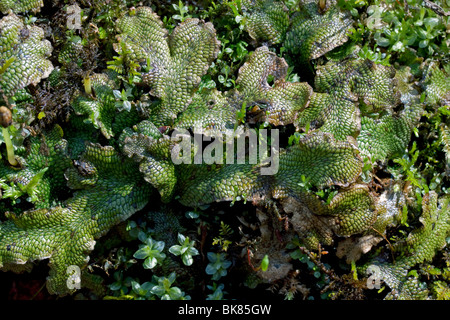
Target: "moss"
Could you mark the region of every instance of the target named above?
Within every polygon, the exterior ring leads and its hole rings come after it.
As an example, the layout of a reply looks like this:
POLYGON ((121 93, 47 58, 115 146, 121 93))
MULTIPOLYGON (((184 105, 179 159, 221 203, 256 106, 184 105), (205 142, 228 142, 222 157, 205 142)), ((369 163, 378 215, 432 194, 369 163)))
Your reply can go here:
MULTIPOLYGON (((48 292, 63 296, 77 291, 66 282, 79 279, 66 270, 80 270, 81 285, 92 286, 92 292, 103 295, 102 282, 92 276, 94 266, 107 273, 111 267, 128 269, 135 242, 116 239, 126 249, 95 252, 94 246, 109 230, 135 214, 137 230, 149 233, 141 213, 152 212, 155 241, 171 241, 178 230, 199 244, 201 254, 227 256, 227 273, 220 278, 227 281, 234 272, 244 273, 233 279, 252 286, 269 285, 292 298, 297 288, 307 296, 309 291, 296 272, 297 263, 285 243, 296 237, 315 262, 307 266, 324 291, 320 297, 362 298, 364 280, 356 280, 355 270, 378 266, 385 284, 392 290, 388 298, 446 297, 446 277, 429 286, 413 268, 431 263, 448 235, 448 166, 429 160, 440 146, 442 159, 448 159, 448 67, 444 61, 412 59, 387 51, 398 62, 390 65, 388 59, 372 56, 373 29, 364 29, 364 4, 337 6, 335 1, 301 1, 296 4, 272 0, 229 2, 211 5, 179 7, 156 2, 152 7, 137 7, 137 1, 111 2, 103 7, 79 1, 81 28, 72 28, 66 6, 61 3, 26 18, 18 13, 43 7, 41 2, 19 1, 11 13, 9 1, 0 0, 0 9, 6 13, 0 21, 0 101, 12 111, 11 119, 1 119, 10 130, 2 135, 6 146, 1 152, 21 165, 14 167, 3 158, 0 162, 1 209, 0 236, 0 269, 28 272, 35 261, 49 259, 48 292), (220 221, 237 217, 242 225, 227 222, 235 232, 220 245, 214 232, 220 221), (251 265, 269 258, 268 274, 251 265), (319 261, 328 249, 332 267, 319 261), (243 142, 245 153, 234 153, 239 147, 231 142, 243 142), (339 263, 345 257, 352 268, 339 263), (263 175, 272 164, 276 169, 263 175), (258 140, 253 146, 250 133, 258 140)), ((151 272, 155 279, 174 279, 173 269, 190 288, 196 288, 195 282, 216 280, 211 268, 192 271, 169 259, 151 272)), ((424 275, 437 276, 425 266, 419 268, 424 275)), ((131 290, 122 297, 141 298, 149 295, 134 296, 131 290)))

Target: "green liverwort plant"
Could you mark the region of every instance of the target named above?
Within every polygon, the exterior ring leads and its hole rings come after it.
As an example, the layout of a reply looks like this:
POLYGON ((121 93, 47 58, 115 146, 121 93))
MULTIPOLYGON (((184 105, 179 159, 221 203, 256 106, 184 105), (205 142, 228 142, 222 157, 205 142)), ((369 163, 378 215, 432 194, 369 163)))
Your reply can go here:
POLYGON ((164 248, 165 244, 163 241, 156 241, 152 239, 152 237, 141 231, 138 236, 139 240, 141 240, 144 244, 139 246, 139 249, 135 252, 133 256, 138 259, 145 259, 143 265, 144 269, 152 269, 166 257, 165 253, 162 252, 164 248))
POLYGON ((218 280, 222 277, 227 275, 227 270, 231 265, 231 261, 227 260, 226 259, 226 254, 224 253, 220 253, 208 252, 207 257, 210 262, 207 266, 206 269, 206 273, 210 275, 212 275, 212 280, 218 280))
POLYGON ((194 247, 195 243, 194 241, 190 241, 189 237, 185 237, 185 236, 179 233, 178 234, 178 239, 179 245, 174 245, 169 248, 169 252, 177 256, 181 256, 184 265, 188 266, 192 265, 193 261, 193 256, 197 255, 199 254, 198 250, 194 247))

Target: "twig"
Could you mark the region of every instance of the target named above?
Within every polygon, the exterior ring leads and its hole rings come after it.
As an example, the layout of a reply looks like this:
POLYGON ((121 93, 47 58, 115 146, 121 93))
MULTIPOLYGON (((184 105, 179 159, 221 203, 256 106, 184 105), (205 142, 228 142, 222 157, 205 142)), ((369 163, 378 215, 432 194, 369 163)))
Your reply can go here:
POLYGON ((323 272, 329 276, 332 280, 338 281, 340 280, 338 276, 331 270, 326 268, 324 264, 320 261, 319 261, 313 256, 309 250, 304 247, 302 247, 300 246, 299 248, 301 252, 307 255, 312 262, 318 266, 321 270, 323 272))
POLYGON ((424 0, 424 6, 430 9, 436 13, 437 14, 443 16, 450 16, 450 12, 448 10, 447 12, 438 5, 428 0, 424 0))
POLYGON ((391 255, 393 260, 393 263, 395 263, 394 250, 393 246, 392 245, 385 235, 380 232, 373 227, 371 226, 370 228, 374 231, 376 232, 382 237, 386 240, 389 246, 391 251, 391 255))
POLYGON ((44 281, 44 283, 37 292, 36 291, 30 299, 31 300, 32 300, 42 291, 46 284, 44 281))

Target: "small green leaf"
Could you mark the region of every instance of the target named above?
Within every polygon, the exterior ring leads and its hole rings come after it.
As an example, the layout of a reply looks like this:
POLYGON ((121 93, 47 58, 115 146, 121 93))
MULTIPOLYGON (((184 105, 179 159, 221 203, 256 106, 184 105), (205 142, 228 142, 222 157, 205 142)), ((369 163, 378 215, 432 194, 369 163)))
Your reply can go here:
POLYGON ((383 47, 387 47, 390 43, 389 39, 380 36, 376 39, 377 45, 383 47))
POLYGON ((139 283, 133 280, 132 279, 131 284, 132 290, 136 292, 138 294, 140 293, 141 289, 141 287, 139 283))
POLYGON ((121 99, 122 95, 121 96, 121 91, 117 90, 113 90, 114 97, 117 99, 121 99))
POLYGON ((188 218, 195 219, 199 217, 200 216, 199 213, 193 211, 189 211, 185 213, 185 216, 188 218))
POLYGON ((400 41, 396 42, 392 47, 392 50, 395 51, 402 51, 400 52, 404 51, 404 46, 402 42, 400 41))
POLYGON ((177 239, 178 237, 178 241, 180 244, 184 244, 186 240, 186 238, 183 234, 179 233, 178 232, 177 239))
POLYGON ((178 287, 174 287, 169 289, 169 295, 172 300, 175 300, 181 297, 182 296, 182 292, 178 287))
POLYGON ((269 258, 267 254, 266 254, 262 260, 261 263, 261 270, 265 272, 266 271, 267 271, 269 264, 269 258))
POLYGON ((164 249, 165 243, 162 241, 156 241, 154 244, 153 249, 158 251, 162 251, 164 249))
POLYGON ((155 267, 157 263, 157 259, 154 257, 149 257, 146 259, 145 260, 143 264, 143 267, 146 269, 151 269, 155 267))
POLYGON ((40 113, 39 111, 38 118, 40 120, 46 116, 45 112, 41 111, 40 113))
POLYGON ((110 290, 115 291, 119 290, 122 286, 123 285, 119 282, 115 282, 110 285, 109 286, 110 290))
POLYGON ((420 97, 420 103, 423 103, 425 100, 426 96, 426 92, 423 92, 420 97))
POLYGON ((164 287, 163 287, 159 285, 158 286, 154 286, 151 290, 151 294, 152 293, 158 296, 162 296, 164 293, 165 292, 164 287))
POLYGON ((432 28, 433 28, 439 24, 439 19, 435 17, 427 17, 429 18, 425 18, 423 21, 425 25, 426 26, 432 28))
POLYGON ((181 248, 183 248, 179 245, 175 245, 169 248, 169 252, 177 256, 180 255, 181 255, 181 248))
POLYGON ((15 57, 14 56, 10 58, 4 62, 4 63, 0 68, 0 74, 4 73, 9 66, 15 61, 15 57))
POLYGON ((426 39, 427 37, 427 32, 423 29, 419 28, 418 30, 417 28, 417 33, 420 38, 422 39, 426 39))
POLYGON ((131 102, 129 101, 123 101, 123 109, 129 112, 130 112, 131 108, 131 102))
POLYGON ((148 251, 146 247, 144 247, 142 248, 137 250, 133 255, 134 258, 139 259, 145 259, 148 255, 148 251))
POLYGON ((421 48, 423 48, 427 47, 429 42, 428 43, 428 39, 423 39, 425 40, 421 40, 419 43, 419 47, 421 48))
POLYGON ((351 262, 351 270, 353 275, 353 279, 356 280, 358 280, 357 274, 357 270, 355 261, 353 259, 351 262))
POLYGON ((101 27, 98 28, 99 38, 101 39, 105 39, 107 37, 107 33, 105 29, 101 27))
POLYGON ((407 276, 412 276, 416 278, 420 278, 419 277, 417 270, 412 270, 408 272, 407 276))
POLYGON ((193 256, 196 255, 200 254, 199 253, 197 249, 193 247, 194 243, 193 245, 193 241, 191 245, 188 249, 188 253, 193 256))
POLYGON ((386 287, 384 286, 380 288, 377 292, 377 293, 381 293, 386 287))
POLYGON ((193 257, 190 255, 184 255, 182 256, 182 260, 184 264, 184 265, 189 266, 193 264, 193 257))

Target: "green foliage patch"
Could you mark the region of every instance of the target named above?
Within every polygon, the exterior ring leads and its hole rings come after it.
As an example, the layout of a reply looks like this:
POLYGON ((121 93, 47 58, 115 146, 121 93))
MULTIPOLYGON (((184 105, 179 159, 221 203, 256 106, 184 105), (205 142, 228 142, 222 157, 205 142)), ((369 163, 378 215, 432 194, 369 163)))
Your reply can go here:
POLYGON ((103 5, 82 0, 69 4, 55 0, 51 11, 40 1, 0 1, 0 97, 2 133, 0 137, 0 267, 3 271, 28 272, 42 260, 49 260, 48 294, 81 298, 149 300, 234 299, 269 291, 279 299, 449 299, 449 241, 450 122, 449 1, 232 0, 214 1, 155 1, 144 6, 138 1, 113 0, 103 5), (240 138, 247 150, 242 154, 233 153, 240 138), (250 131, 260 141, 255 150, 252 146, 250 131), (271 174, 261 174, 271 164, 277 167, 271 174))

